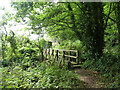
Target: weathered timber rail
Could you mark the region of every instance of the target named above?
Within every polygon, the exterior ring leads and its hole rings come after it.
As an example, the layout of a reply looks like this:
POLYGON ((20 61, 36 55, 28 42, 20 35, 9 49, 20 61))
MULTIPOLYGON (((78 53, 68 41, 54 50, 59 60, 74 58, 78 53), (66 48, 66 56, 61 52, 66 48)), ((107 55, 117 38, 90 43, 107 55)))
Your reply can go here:
POLYGON ((77 50, 68 50, 60 49, 56 49, 48 48, 50 49, 46 49, 45 48, 44 53, 46 59, 50 59, 51 56, 55 58, 53 59, 56 60, 60 62, 64 62, 62 63, 68 62, 68 64, 71 64, 72 62, 78 65, 80 62, 80 52, 77 50))

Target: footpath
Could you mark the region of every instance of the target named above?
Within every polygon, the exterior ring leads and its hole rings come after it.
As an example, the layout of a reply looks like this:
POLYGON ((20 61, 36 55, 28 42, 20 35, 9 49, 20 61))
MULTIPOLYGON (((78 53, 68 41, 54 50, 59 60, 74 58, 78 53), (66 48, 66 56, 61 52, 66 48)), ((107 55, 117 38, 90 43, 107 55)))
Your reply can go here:
POLYGON ((79 75, 80 75, 80 80, 84 82, 85 89, 86 88, 106 88, 106 85, 104 83, 100 82, 99 73, 97 71, 93 71, 87 70, 77 68, 73 70, 73 72, 79 75))

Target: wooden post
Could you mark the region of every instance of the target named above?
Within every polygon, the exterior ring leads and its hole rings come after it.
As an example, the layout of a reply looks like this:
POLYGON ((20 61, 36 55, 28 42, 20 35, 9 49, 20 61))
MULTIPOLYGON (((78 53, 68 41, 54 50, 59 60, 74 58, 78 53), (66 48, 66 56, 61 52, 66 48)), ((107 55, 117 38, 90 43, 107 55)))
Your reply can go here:
POLYGON ((58 62, 58 49, 56 52, 56 57, 58 62))
MULTIPOLYGON (((71 56, 71 51, 69 51, 69 55, 71 56)), ((69 57, 69 61, 71 61, 71 57, 69 57)))
POLYGON ((65 51, 63 51, 63 55, 62 58, 63 56, 62 63, 63 65, 65 62, 65 51))
POLYGON ((50 55, 54 56, 54 49, 52 49, 52 54, 50 55))
POLYGON ((48 50, 48 58, 50 61, 50 47, 48 50))
MULTIPOLYGON (((68 57, 67 61, 68 59, 68 65, 67 66, 69 71, 71 68, 71 57, 68 57)), ((69 51, 69 55, 71 56, 71 51, 69 51)))
POLYGON ((46 60, 47 58, 47 48, 46 50, 46 60))
POLYGON ((76 56, 77 56, 76 61, 78 65, 79 63, 79 58, 80 54, 79 56, 79 51, 77 51, 76 56))
POLYGON ((54 55, 55 57, 54 53, 54 49, 52 49, 51 56, 53 61, 53 58, 55 62, 55 60, 54 55))
POLYGON ((49 56, 50 54, 50 47, 49 49, 49 56))
POLYGON ((42 56, 42 63, 44 59, 43 51, 43 47, 41 52, 42 56))

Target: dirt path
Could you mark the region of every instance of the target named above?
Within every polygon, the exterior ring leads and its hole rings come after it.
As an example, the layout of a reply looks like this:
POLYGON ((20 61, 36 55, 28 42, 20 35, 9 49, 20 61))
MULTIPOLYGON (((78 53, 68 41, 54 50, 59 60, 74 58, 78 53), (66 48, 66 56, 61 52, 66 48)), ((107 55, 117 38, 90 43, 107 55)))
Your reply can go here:
POLYGON ((73 72, 75 72, 75 73, 80 75, 80 80, 86 83, 84 84, 86 88, 104 88, 106 87, 102 84, 104 83, 100 83, 98 76, 99 73, 95 71, 91 71, 82 69, 74 69, 73 72))

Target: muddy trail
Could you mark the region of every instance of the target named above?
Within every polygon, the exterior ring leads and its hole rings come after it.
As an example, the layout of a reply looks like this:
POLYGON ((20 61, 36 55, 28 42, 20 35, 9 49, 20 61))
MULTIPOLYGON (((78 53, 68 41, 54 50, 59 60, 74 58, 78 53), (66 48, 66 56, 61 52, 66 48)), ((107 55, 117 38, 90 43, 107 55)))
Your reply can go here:
POLYGON ((73 70, 73 72, 79 75, 80 75, 80 80, 84 82, 85 89, 86 88, 106 88, 106 85, 100 81, 99 74, 97 71, 93 71, 87 70, 77 68, 73 70))

